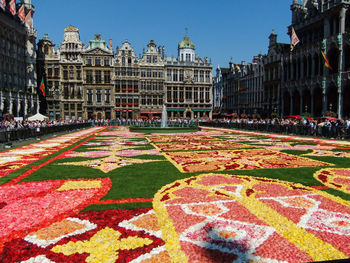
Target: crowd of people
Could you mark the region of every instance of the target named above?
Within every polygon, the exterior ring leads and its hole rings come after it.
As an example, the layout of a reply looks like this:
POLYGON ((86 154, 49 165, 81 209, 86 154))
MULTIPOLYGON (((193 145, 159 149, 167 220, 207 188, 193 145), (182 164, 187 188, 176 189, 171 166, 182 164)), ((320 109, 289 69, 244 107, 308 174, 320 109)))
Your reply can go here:
POLYGON ((314 119, 310 118, 286 118, 278 119, 280 118, 262 119, 236 118, 228 118, 216 119, 206 123, 202 124, 203 125, 232 128, 252 130, 267 132, 272 132, 297 135, 304 135, 317 137, 321 137, 343 139, 350 139, 350 119, 339 119, 331 117, 326 117, 314 119))
MULTIPOLYGON (((350 119, 341 120, 336 118, 328 117, 314 119, 310 118, 273 118, 265 119, 259 118, 237 117, 235 118, 224 118, 216 119, 202 118, 198 119, 182 118, 168 118, 167 123, 168 127, 186 127, 196 125, 229 128, 242 129, 258 131, 311 136, 342 139, 350 139, 350 119)), ((0 123, 0 132, 5 133, 27 130, 34 131, 39 131, 44 128, 80 125, 105 126, 160 126, 161 122, 160 118, 146 118, 132 119, 118 118, 114 120, 103 119, 99 120, 46 120, 42 121, 12 120, 3 119, 0 123)))

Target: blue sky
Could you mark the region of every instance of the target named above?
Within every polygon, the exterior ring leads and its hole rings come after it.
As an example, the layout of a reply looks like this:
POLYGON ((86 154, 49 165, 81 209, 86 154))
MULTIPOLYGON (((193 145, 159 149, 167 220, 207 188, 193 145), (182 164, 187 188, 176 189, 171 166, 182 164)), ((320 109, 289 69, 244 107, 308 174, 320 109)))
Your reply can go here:
POLYGON ((268 38, 273 28, 278 36, 278 41, 288 43, 287 27, 291 22, 291 15, 290 6, 293 0, 210 0, 123 0, 31 0, 36 9, 34 20, 34 25, 38 32, 38 39, 42 38, 45 32, 56 45, 63 41, 64 28, 71 24, 77 27, 80 31, 81 40, 87 44, 89 40, 94 38, 94 34, 101 34, 104 40, 112 39, 114 50, 117 45, 121 45, 125 39, 129 40, 138 55, 152 38, 157 44, 165 46, 166 56, 177 56, 177 44, 184 36, 186 27, 189 31, 189 37, 196 45, 196 53, 201 57, 211 57, 214 69, 218 64, 222 67, 227 67, 231 56, 236 64, 243 60, 247 62, 251 61, 254 55, 261 53, 266 54, 268 46, 268 38))

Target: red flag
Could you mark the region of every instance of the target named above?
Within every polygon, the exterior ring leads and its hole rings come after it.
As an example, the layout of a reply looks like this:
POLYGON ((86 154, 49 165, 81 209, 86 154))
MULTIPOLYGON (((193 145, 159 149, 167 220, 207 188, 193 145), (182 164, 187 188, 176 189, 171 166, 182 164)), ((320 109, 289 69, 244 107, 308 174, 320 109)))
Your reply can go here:
POLYGON ((18 16, 21 20, 23 23, 25 20, 25 12, 24 5, 22 5, 19 10, 18 12, 18 16))
POLYGON ((6 4, 6 0, 0 0, 0 6, 5 12, 6 4))
POLYGON ((291 42, 290 49, 292 52, 294 48, 300 41, 293 27, 292 28, 291 37, 291 42))
POLYGON ((32 12, 30 9, 29 11, 25 18, 25 23, 26 23, 28 27, 32 28, 33 27, 32 12))
POLYGON ((44 77, 42 77, 42 79, 41 84, 39 89, 41 90, 43 96, 45 97, 46 95, 46 90, 44 82, 44 77))
POLYGON ((321 50, 321 53, 325 61, 325 66, 327 67, 332 71, 333 71, 332 67, 331 67, 327 58, 324 52, 321 50))
POLYGON ((9 3, 9 8, 10 12, 14 15, 16 14, 16 4, 15 0, 11 0, 9 3))

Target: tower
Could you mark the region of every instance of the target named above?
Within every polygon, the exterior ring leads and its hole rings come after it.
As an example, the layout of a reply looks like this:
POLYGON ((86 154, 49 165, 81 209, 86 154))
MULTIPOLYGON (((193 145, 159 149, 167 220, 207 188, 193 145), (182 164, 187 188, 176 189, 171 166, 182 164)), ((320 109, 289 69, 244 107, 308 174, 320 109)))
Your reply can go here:
POLYGON ((189 39, 187 29, 186 30, 186 34, 184 38, 178 45, 178 60, 181 61, 193 62, 195 59, 195 44, 189 39))

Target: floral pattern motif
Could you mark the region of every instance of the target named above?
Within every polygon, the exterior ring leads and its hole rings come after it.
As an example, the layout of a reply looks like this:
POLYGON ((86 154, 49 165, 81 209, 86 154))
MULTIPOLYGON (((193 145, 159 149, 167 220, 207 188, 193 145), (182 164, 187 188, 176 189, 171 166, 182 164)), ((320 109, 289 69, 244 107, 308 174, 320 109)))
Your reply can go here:
POLYGON ((271 151, 263 149, 254 149, 250 150, 234 150, 212 151, 179 152, 166 152, 162 154, 170 161, 182 172, 192 172, 215 171, 233 170, 252 169, 271 168, 304 167, 327 166, 331 165, 331 164, 283 153, 271 151))
POLYGON ((210 262, 214 260, 221 262, 231 262, 235 259, 239 262, 251 261, 256 262, 305 262, 348 258, 350 254, 350 211, 349 202, 322 192, 297 184, 264 178, 218 174, 204 174, 199 176, 176 181, 160 189, 154 198, 153 205, 159 221, 166 248, 173 262, 210 262))
POLYGON ((350 194, 350 169, 348 168, 331 168, 326 169, 322 169, 314 173, 314 178, 318 180, 328 187, 331 188, 350 194))
POLYGON ((27 165, 34 162, 73 144, 91 135, 104 129, 100 127, 96 127, 65 135, 49 139, 32 144, 5 151, 0 153, 0 178, 27 165))

